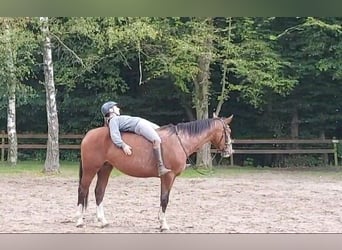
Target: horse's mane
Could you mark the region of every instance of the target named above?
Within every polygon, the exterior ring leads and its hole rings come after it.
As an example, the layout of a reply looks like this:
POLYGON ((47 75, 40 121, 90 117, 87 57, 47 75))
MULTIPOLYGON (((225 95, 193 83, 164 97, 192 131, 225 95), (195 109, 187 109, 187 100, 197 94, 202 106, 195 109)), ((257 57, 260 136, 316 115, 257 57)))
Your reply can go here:
POLYGON ((174 134, 178 131, 185 133, 191 136, 195 136, 209 129, 211 129, 217 118, 213 118, 211 119, 207 119, 191 121, 190 122, 178 123, 177 125, 171 124, 160 127, 161 130, 167 130, 171 133, 169 134, 174 134))

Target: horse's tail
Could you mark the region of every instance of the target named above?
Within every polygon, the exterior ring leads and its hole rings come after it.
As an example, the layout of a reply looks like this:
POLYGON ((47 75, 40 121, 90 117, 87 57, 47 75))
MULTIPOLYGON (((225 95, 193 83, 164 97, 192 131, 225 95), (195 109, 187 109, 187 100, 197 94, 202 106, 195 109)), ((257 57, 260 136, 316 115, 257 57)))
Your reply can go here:
POLYGON ((79 184, 78 195, 79 199, 78 201, 78 205, 81 204, 83 205, 83 209, 86 209, 88 204, 88 196, 89 192, 87 190, 85 194, 83 192, 83 196, 81 193, 82 192, 81 187, 81 183, 83 175, 82 159, 80 159, 79 170, 79 184))

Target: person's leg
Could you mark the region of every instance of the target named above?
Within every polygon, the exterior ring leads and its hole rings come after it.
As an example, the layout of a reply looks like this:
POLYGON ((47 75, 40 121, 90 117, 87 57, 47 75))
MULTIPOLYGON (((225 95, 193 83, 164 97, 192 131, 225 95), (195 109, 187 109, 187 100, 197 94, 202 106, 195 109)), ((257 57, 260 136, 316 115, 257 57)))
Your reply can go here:
POLYGON ((154 141, 153 146, 153 151, 158 163, 158 175, 161 176, 171 171, 171 170, 166 168, 163 161, 161 149, 161 143, 157 141, 154 141))
POLYGON ((171 171, 171 170, 166 168, 164 164, 161 149, 161 140, 157 132, 153 129, 148 121, 142 120, 138 123, 136 130, 135 129, 135 133, 136 133, 143 136, 153 144, 153 151, 158 163, 158 175, 161 176, 171 171))

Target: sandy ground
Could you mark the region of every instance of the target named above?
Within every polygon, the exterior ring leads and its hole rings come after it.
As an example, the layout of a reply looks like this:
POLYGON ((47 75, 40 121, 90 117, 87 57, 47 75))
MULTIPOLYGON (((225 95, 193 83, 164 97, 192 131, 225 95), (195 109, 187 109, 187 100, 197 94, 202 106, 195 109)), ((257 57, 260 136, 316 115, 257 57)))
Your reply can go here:
MULTIPOLYGON (((177 178, 171 193, 169 205, 166 214, 171 233, 342 233, 342 177, 332 173, 328 175, 298 173, 290 171, 259 172, 246 173, 223 177, 177 178)), ((106 217, 110 224, 105 228, 99 228, 95 220, 94 181, 90 188, 89 205, 86 215, 86 228, 75 228, 75 219, 77 196, 78 180, 70 177, 52 176, 35 176, 19 175, 17 176, 0 176, 0 233, 159 233, 158 213, 159 209, 159 179, 155 178, 140 179, 127 176, 112 177, 109 182, 104 200, 104 205, 106 217)))

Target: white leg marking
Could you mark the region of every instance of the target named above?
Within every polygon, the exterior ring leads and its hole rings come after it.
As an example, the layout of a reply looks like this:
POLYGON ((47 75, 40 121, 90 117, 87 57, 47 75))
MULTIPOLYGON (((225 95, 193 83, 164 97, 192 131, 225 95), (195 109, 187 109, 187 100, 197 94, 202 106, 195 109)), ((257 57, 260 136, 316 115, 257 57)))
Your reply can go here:
POLYGON ((103 204, 102 203, 100 204, 96 207, 96 214, 97 220, 101 223, 100 225, 101 227, 105 227, 109 224, 107 220, 105 219, 104 212, 103 204))
POLYGON ((78 210, 76 214, 77 224, 76 222, 76 227, 82 227, 84 226, 83 215, 83 207, 81 204, 78 206, 78 210))
POLYGON ((158 218, 159 216, 160 227, 161 231, 168 230, 170 229, 168 225, 166 220, 166 216, 164 212, 162 212, 162 208, 160 207, 159 214, 158 218))

